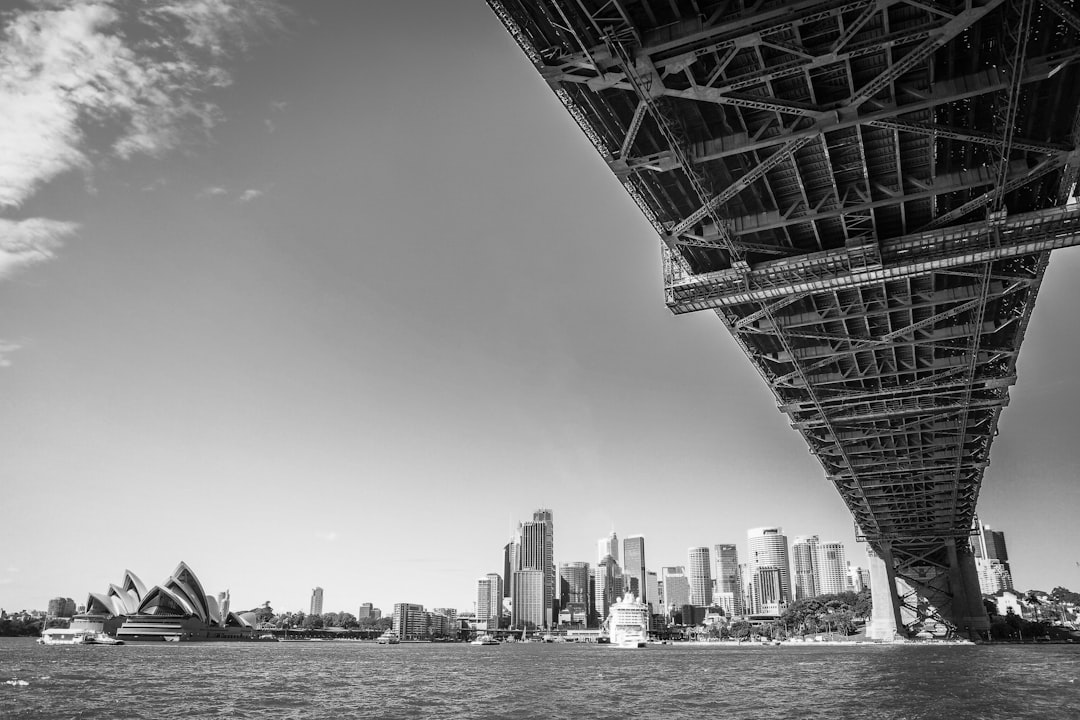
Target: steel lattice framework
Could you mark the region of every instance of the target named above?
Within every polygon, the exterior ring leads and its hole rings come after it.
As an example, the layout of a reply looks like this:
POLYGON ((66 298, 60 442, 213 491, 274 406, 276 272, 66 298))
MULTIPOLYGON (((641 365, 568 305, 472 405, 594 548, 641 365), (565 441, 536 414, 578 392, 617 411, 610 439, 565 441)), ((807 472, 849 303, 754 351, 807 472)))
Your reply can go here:
POLYGON ((667 304, 674 313, 714 310, 749 357, 853 514, 861 537, 894 555, 896 572, 942 607, 954 594, 941 582, 957 549, 964 548, 999 417, 1015 379, 1017 356, 1051 250, 1080 243, 1080 210, 1071 204, 1080 164, 1080 20, 1074 2, 1054 0, 488 0, 489 4, 651 223, 661 240, 667 304))

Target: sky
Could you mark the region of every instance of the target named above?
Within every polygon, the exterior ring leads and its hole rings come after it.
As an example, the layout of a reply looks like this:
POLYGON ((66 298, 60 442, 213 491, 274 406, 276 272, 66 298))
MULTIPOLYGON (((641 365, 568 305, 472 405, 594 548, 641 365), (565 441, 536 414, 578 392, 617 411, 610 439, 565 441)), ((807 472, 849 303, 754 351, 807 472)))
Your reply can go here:
MULTIPOLYGON (((684 564, 690 546, 745 542, 747 529, 765 525, 845 543, 852 565, 867 564, 850 515, 767 388, 714 315, 672 316, 664 306, 657 236, 483 1, 311 0, 274 5, 260 0, 180 0, 151 4, 43 0, 6 6, 0 52, 0 410, 0 608, 44 608, 55 595, 83 600, 134 571, 148 586, 161 582, 184 560, 212 593, 230 589, 233 607, 306 611, 313 586, 325 588, 325 610, 354 612, 365 601, 389 611, 397 601, 472 610, 478 577, 502 568, 502 549, 514 525, 541 507, 554 510, 556 561, 595 560, 598 537, 645 534, 648 568, 684 564)), ((1054 254, 1019 361, 1019 381, 1001 421, 978 507, 982 520, 1005 534, 1018 588, 1080 587, 1079 380, 1073 370, 1080 333, 1080 250, 1054 254)))

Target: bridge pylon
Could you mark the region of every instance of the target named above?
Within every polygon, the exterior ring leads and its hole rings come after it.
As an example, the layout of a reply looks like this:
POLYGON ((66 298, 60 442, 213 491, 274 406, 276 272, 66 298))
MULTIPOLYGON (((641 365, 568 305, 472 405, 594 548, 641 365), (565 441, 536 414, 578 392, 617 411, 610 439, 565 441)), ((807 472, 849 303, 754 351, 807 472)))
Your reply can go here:
POLYGON ((866 631, 867 637, 874 640, 889 641, 910 638, 922 630, 975 640, 983 638, 989 629, 989 619, 984 608, 973 556, 967 537, 955 538, 919 539, 913 542, 881 541, 871 544, 869 550, 871 586, 873 609, 866 631))

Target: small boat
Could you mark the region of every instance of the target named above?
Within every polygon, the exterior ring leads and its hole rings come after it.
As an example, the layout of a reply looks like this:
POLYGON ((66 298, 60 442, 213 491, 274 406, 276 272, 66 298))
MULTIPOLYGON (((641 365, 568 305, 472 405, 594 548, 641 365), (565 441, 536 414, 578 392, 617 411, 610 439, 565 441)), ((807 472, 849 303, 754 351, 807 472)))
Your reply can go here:
POLYGON ((387 630, 375 641, 379 644, 385 644, 392 645, 400 643, 400 637, 392 630, 387 630))
POLYGON ((646 647, 649 619, 649 609, 647 604, 642 602, 631 592, 620 598, 611 606, 607 624, 611 644, 624 648, 642 648, 646 647))
POLYGON ((490 635, 485 633, 470 642, 470 645, 488 646, 493 645, 498 645, 501 643, 490 635))

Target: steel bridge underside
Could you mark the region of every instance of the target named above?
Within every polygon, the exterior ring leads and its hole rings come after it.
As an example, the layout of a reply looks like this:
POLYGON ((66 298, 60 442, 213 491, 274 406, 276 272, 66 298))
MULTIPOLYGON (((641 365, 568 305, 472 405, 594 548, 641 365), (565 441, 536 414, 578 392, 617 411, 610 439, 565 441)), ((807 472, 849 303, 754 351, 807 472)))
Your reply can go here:
POLYGON ((966 554, 980 486, 1000 416, 1016 378, 1016 359, 1052 249, 1080 244, 1080 211, 1072 203, 1080 160, 1080 19, 1073 1, 1046 0, 488 0, 489 4, 642 211, 660 238, 667 305, 675 314, 714 310, 755 366, 847 505, 861 535, 877 553, 889 555, 897 575, 952 618, 967 612, 946 607, 956 599, 956 553, 966 554))

